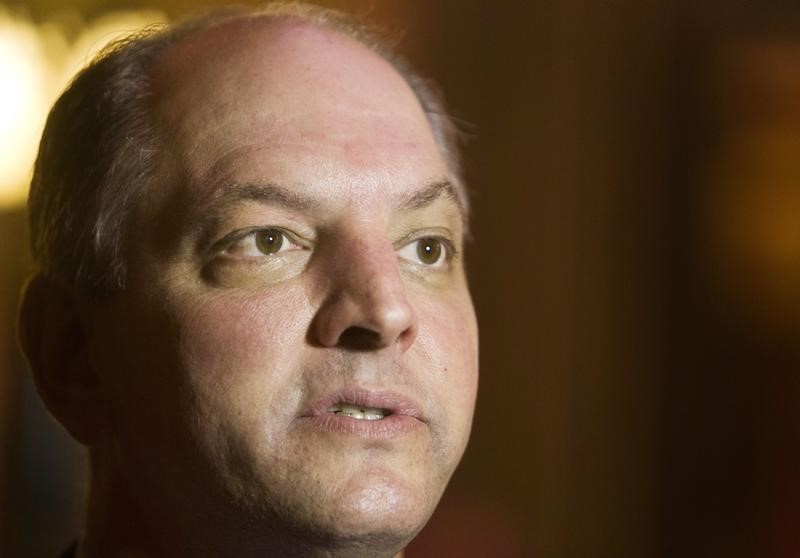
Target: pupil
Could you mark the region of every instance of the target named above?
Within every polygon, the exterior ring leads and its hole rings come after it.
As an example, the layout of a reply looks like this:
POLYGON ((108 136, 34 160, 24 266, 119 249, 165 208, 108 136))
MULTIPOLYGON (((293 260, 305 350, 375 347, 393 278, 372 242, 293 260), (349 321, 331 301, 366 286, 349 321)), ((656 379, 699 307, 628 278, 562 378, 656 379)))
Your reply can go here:
POLYGON ((260 231, 256 236, 256 244, 260 252, 267 254, 272 254, 279 251, 283 242, 283 235, 278 229, 266 229, 268 230, 260 231))

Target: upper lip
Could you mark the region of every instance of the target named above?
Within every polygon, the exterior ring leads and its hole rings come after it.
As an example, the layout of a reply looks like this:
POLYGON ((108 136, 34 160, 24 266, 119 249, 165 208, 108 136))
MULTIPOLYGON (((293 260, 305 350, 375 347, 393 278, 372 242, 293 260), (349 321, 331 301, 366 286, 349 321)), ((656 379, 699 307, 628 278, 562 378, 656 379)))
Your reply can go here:
POLYGON ((424 422, 424 417, 417 403, 408 397, 395 392, 358 387, 346 387, 330 393, 317 400, 309 409, 305 416, 320 416, 328 413, 332 406, 343 403, 347 403, 355 406, 382 409, 387 411, 387 416, 394 415, 400 415, 412 417, 424 422))

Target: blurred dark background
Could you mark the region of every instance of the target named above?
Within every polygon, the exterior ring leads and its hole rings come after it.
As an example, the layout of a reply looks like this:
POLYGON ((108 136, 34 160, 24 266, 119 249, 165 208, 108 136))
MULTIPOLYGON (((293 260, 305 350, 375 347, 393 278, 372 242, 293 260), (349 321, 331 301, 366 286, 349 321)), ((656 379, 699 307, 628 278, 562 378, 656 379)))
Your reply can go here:
MULTIPOLYGON (((472 137, 466 147, 475 212, 468 262, 481 329, 481 387, 472 443, 434 518, 408 552, 407 557, 752 557, 785 558, 800 556, 800 162, 800 3, 775 1, 573 0, 514 2, 499 0, 340 0, 320 3, 349 10, 403 32, 402 51, 443 87, 454 113, 465 121, 472 137)), ((20 287, 29 268, 22 191, 30 162, 20 154, 10 162, 27 161, 18 176, 0 167, 0 476, 0 556, 52 557, 76 535, 85 485, 83 456, 39 405, 15 343, 14 316, 20 287)), ((0 153, 23 143, 8 122, 22 114, 21 103, 37 101, 29 122, 39 122, 71 67, 115 28, 133 28, 136 21, 175 17, 213 2, 150 0, 31 0, 0 5, 0 153), (32 78, 33 61, 11 68, 20 56, 4 56, 13 40, 26 45, 41 72, 32 78), (13 93, 29 77, 34 89, 13 93)))

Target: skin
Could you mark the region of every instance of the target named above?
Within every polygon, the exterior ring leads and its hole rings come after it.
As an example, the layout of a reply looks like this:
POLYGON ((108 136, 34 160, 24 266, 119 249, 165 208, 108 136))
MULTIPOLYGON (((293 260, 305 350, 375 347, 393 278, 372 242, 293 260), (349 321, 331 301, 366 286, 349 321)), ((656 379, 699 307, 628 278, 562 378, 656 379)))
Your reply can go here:
POLYGON ((185 39, 165 53, 155 71, 156 113, 164 141, 160 180, 138 208, 126 249, 129 272, 127 290, 107 302, 78 312, 82 331, 80 357, 99 411, 79 420, 92 451, 93 476, 88 529, 81 551, 83 556, 395 556, 426 523, 464 451, 469 434, 477 386, 477 326, 462 264, 462 213, 447 186, 448 171, 421 108, 405 82, 387 63, 349 37, 297 22, 232 22, 185 39), (392 394, 411 402, 418 414, 401 432, 381 437, 324 428, 307 416, 317 402, 341 388, 392 394), (252 230, 274 228, 285 234, 280 252, 266 254, 252 230), (433 263, 422 260, 417 249, 421 238, 433 238, 443 255, 433 263))

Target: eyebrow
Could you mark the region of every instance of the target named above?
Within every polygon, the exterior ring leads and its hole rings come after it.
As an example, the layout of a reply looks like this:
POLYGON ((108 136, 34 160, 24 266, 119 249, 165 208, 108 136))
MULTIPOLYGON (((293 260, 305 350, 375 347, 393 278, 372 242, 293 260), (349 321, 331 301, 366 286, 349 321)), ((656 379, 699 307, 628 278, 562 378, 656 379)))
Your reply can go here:
POLYGON ((319 201, 313 198, 309 197, 273 183, 260 184, 250 183, 227 183, 214 190, 208 205, 215 206, 217 211, 224 210, 231 206, 243 201, 254 201, 267 204, 280 206, 290 209, 301 211, 311 211, 319 209, 321 205, 319 201))
POLYGON ((455 187, 449 180, 439 180, 428 184, 419 190, 407 196, 403 196, 399 201, 397 208, 404 211, 409 211, 418 210, 429 206, 443 196, 454 202, 463 214, 463 209, 462 204, 455 187))
MULTIPOLYGON (((213 228, 213 223, 217 222, 226 211, 244 201, 253 201, 303 212, 321 212, 323 205, 322 201, 274 183, 250 183, 228 182, 213 189, 208 198, 194 208, 197 220, 204 224, 201 228, 213 228)), ((399 197, 394 204, 395 208, 401 211, 415 211, 429 206, 439 199, 445 197, 453 201, 463 216, 463 207, 454 185, 448 180, 438 180, 429 183, 416 191, 399 197)))
MULTIPOLYGON (((243 201, 254 201, 283 207, 299 211, 310 211, 319 210, 322 205, 319 200, 291 190, 285 187, 272 183, 259 184, 255 183, 239 183, 231 182, 215 188, 207 203, 203 204, 205 208, 214 207, 215 212, 223 211, 229 207, 243 201)), ((395 204, 396 208, 403 211, 409 211, 418 210, 429 206, 443 196, 448 198, 461 208, 461 203, 455 187, 449 180, 439 180, 430 183, 418 190, 400 197, 395 204)))

